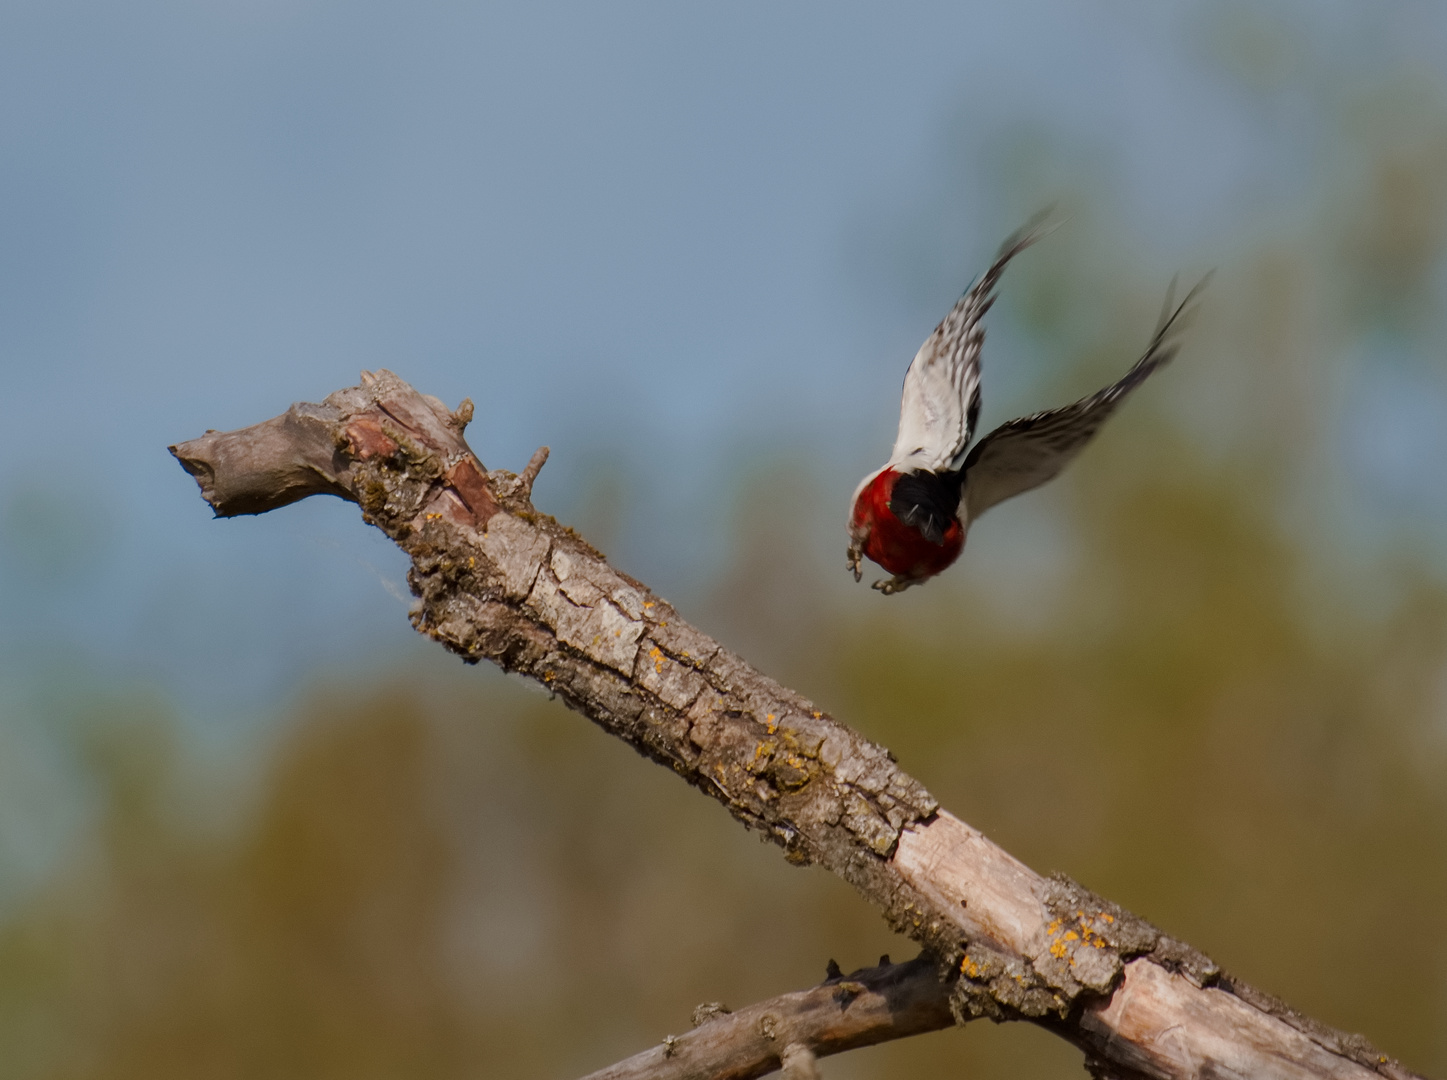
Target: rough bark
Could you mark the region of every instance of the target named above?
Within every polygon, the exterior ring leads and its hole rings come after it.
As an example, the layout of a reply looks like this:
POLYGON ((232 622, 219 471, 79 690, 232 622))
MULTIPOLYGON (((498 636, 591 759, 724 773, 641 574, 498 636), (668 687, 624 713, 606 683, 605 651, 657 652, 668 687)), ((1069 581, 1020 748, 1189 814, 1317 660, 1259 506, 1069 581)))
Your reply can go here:
POLYGON ((890 964, 885 957, 879 966, 842 975, 835 968, 824 982, 812 989, 784 995, 731 1013, 717 1005, 700 1006, 695 1012, 695 1028, 685 1035, 667 1037, 659 1045, 588 1076, 582 1080, 751 1080, 782 1068, 786 1077, 817 1077, 813 1059, 892 1039, 950 1027, 954 1022, 950 1004, 951 987, 932 957, 923 956, 903 964, 890 964))
POLYGON ((219 516, 260 513, 313 494, 333 494, 359 503, 365 520, 386 532, 412 559, 413 625, 472 663, 485 659, 539 681, 573 708, 720 801, 741 823, 777 841, 791 863, 818 863, 844 878, 883 911, 891 926, 924 945, 951 975, 951 1006, 957 1019, 1034 1020, 1082 1048, 1092 1074, 1119 1078, 1412 1076, 1361 1038, 1330 1030, 1224 974, 1202 954, 1064 878, 1045 879, 945 811, 887 753, 796 693, 772 681, 681 619, 668 603, 614 568, 579 535, 533 508, 529 494, 543 451, 522 475, 484 469, 462 438, 472 403, 454 412, 383 370, 315 405, 297 404, 280 417, 241 431, 208 434, 171 448, 219 516))

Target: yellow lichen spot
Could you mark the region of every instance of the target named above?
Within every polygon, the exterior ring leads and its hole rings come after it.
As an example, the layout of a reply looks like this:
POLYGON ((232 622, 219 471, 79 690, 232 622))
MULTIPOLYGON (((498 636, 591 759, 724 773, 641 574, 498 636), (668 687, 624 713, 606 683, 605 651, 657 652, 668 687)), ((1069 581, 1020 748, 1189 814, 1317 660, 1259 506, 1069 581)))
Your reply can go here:
POLYGON ((663 667, 663 662, 664 658, 660 648, 656 646, 649 652, 649 658, 653 660, 656 674, 661 674, 663 667))
POLYGON ((1060 930, 1062 923, 1060 919, 1053 920, 1048 928, 1048 933, 1051 935, 1057 934, 1060 930))
POLYGON ((1096 947, 1094 948, 1101 949, 1105 947, 1105 943, 1102 938, 1097 937, 1092 944, 1096 947))
POLYGON ((980 969, 976 963, 967 955, 962 959, 960 969, 962 973, 972 978, 978 977, 980 973, 980 969))
POLYGON ((1104 913, 1100 917, 1104 919, 1108 924, 1112 924, 1115 920, 1111 915, 1104 913))
POLYGON ((823 716, 822 712, 816 710, 812 712, 812 717, 815 719, 819 719, 823 716))
POLYGON ((1057 958, 1061 958, 1065 956, 1068 950, 1063 941, 1057 941, 1051 944, 1049 951, 1051 955, 1057 958))
POLYGON ((1066 932, 1063 936, 1063 940, 1068 941, 1077 940, 1079 936, 1075 931, 1071 930, 1066 932))
POLYGON ((654 602, 650 601, 645 601, 643 605, 645 609, 649 609, 655 606, 654 602))

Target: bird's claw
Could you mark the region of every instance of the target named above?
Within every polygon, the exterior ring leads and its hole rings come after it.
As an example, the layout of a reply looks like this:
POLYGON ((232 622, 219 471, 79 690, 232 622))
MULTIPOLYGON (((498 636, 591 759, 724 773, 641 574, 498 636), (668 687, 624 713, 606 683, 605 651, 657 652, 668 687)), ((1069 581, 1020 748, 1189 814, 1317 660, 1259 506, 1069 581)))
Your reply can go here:
POLYGON ((858 582, 862 580, 862 575, 861 560, 862 552, 860 548, 852 544, 847 552, 846 569, 852 572, 855 581, 858 582))
POLYGON ((918 583, 917 579, 904 578, 896 575, 890 579, 875 581, 871 587, 885 595, 893 595, 903 591, 918 583))

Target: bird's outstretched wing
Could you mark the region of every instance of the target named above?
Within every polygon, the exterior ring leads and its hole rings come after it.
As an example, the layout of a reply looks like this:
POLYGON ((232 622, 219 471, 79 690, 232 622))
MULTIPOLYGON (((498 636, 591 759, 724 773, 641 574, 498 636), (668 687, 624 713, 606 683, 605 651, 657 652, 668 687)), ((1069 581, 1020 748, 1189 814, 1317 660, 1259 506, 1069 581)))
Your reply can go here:
POLYGON ((1054 229, 1046 223, 1050 210, 1041 213, 1006 240, 988 271, 962 296, 918 351, 905 376, 897 438, 889 466, 936 472, 958 470, 978 416, 980 404, 980 352, 985 333, 980 321, 995 301, 994 290, 1006 265, 1013 257, 1054 229))
POLYGON ((1153 372, 1173 358, 1180 348, 1180 337, 1193 311, 1193 304, 1210 277, 1209 273, 1178 305, 1173 306, 1174 281, 1167 297, 1159 324, 1145 354, 1119 381, 1070 405, 1012 420, 998 427, 974 446, 965 460, 961 511, 970 521, 1002 501, 1039 486, 1057 475, 1096 433, 1122 400, 1153 372))

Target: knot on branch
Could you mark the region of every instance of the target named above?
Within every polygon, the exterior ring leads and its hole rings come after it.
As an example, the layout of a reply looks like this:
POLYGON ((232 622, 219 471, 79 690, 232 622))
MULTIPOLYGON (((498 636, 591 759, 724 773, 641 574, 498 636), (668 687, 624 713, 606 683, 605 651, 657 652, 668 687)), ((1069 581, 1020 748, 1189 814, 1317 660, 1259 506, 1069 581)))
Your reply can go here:
POLYGON ((691 1015, 692 1027, 697 1028, 710 1021, 722 1016, 730 1015, 733 1011, 721 1002, 707 1002, 696 1006, 691 1015))
POLYGON ((542 446, 534 453, 521 473, 513 474, 505 470, 495 470, 488 474, 489 480, 501 501, 513 512, 525 515, 536 513, 531 502, 533 484, 550 454, 550 447, 542 446))

